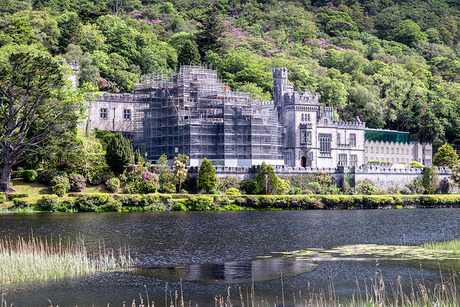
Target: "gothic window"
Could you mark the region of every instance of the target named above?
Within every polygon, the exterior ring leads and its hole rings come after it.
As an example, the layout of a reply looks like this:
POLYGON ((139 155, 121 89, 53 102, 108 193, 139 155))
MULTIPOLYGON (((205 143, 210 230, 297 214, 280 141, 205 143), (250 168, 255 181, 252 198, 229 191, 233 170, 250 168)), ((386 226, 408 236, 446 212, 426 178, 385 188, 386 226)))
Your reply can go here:
POLYGON ((100 111, 100 119, 106 120, 108 117, 108 113, 107 108, 101 108, 100 111))
POLYGON ((320 153, 321 152, 326 153, 330 153, 331 149, 331 143, 332 135, 330 134, 319 134, 320 153))
POLYGON ((376 147, 376 153, 379 153, 379 147, 376 147))
POLYGON ((346 166, 347 164, 347 154, 339 154, 339 158, 338 165, 341 166, 346 166))
POLYGON ((350 146, 352 147, 356 147, 356 134, 350 134, 350 146))
POLYGON ((353 154, 351 155, 350 156, 350 165, 353 166, 357 166, 357 155, 353 154))
POLYGON ((302 129, 300 133, 301 138, 300 141, 301 144, 308 144, 310 145, 312 141, 311 140, 311 131, 307 131, 302 129))
MULTIPOLYGON (((399 154, 399 148, 396 148, 396 154, 399 154)), ((399 161, 398 160, 398 162, 399 162, 399 161)))
POLYGON ((301 117, 301 121, 304 121, 304 114, 302 112, 301 117))
POLYGON ((124 109, 123 114, 123 119, 128 121, 131 120, 131 110, 129 109, 124 109))
POLYGON ((307 114, 307 121, 310 122, 311 121, 310 114, 307 114))
POLYGON ((386 154, 389 154, 389 147, 386 147, 386 154))
POLYGON ((337 145, 340 145, 341 143, 341 137, 340 133, 337 133, 337 145))

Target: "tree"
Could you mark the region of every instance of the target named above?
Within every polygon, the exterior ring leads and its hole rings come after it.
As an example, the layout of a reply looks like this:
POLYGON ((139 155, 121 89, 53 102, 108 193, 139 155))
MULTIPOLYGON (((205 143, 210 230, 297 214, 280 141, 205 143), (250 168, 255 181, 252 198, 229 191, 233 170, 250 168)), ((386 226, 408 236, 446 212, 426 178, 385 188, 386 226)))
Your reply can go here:
POLYGON ((187 176, 187 171, 186 166, 185 168, 186 163, 181 162, 177 156, 174 159, 173 166, 174 164, 174 176, 177 182, 178 186, 178 192, 181 193, 182 185, 185 180, 187 176))
POLYGON ((209 194, 209 191, 216 188, 217 184, 216 172, 212 164, 213 163, 205 158, 204 158, 200 167, 197 180, 197 190, 199 191, 203 188, 206 192, 206 194, 209 194))
POLYGON ((426 194, 432 194, 435 192, 438 185, 438 177, 433 167, 427 167, 424 172, 424 174, 422 180, 422 185, 425 189, 426 194))
POLYGON ((204 56, 208 50, 212 50, 219 53, 222 46, 221 38, 224 28, 224 24, 220 16, 219 10, 215 6, 211 6, 204 14, 205 16, 203 21, 199 28, 199 31, 196 36, 197 38, 197 43, 200 49, 201 55, 204 56))
POLYGON ((446 166, 450 168, 452 168, 458 164, 458 155, 456 151, 454 150, 452 146, 447 143, 444 144, 444 145, 439 148, 437 153, 434 155, 433 160, 433 165, 436 166, 446 166))
POLYGON ((178 53, 178 62, 179 64, 192 65, 199 65, 200 63, 200 55, 198 51, 198 47, 196 43, 193 41, 189 40, 188 39, 180 49, 178 53))
POLYGON ((399 27, 394 30, 392 34, 393 36, 393 40, 408 45, 406 46, 414 47, 418 42, 422 42, 427 41, 427 35, 423 32, 418 24, 413 21, 408 19, 402 22, 399 27))
POLYGON ((288 181, 283 180, 277 177, 272 166, 267 164, 263 162, 256 177, 256 192, 259 194, 263 194, 267 195, 272 194, 283 194, 287 190, 289 190, 289 185, 288 181))
POLYGON ((67 128, 75 124, 84 102, 84 97, 76 95, 72 89, 64 87, 67 82, 62 66, 47 53, 25 46, 6 46, 0 49, 0 173, 0 191, 9 192, 13 190, 10 180, 12 167, 28 159, 50 145, 50 139, 57 137, 67 130, 67 128))
POLYGON ((108 141, 106 153, 106 158, 107 164, 112 170, 116 174, 122 174, 125 169, 132 163, 134 158, 133 149, 131 142, 127 139, 123 137, 121 133, 117 133, 108 141))

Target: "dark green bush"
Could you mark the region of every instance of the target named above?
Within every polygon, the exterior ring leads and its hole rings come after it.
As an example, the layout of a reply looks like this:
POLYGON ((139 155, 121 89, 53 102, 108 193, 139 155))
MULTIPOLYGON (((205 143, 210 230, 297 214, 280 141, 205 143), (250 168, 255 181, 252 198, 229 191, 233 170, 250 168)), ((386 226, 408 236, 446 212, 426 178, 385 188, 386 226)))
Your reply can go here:
POLYGON ((0 203, 4 203, 6 200, 7 199, 6 196, 4 192, 0 192, 0 203))
POLYGON ((20 198, 25 198, 29 197, 29 194, 25 193, 20 193, 18 194, 7 194, 7 198, 9 201, 20 198))
POLYGON ((59 200, 57 197, 52 196, 50 197, 43 197, 41 203, 40 208, 45 211, 56 211, 59 209, 60 205, 59 200))
POLYGON ((37 181, 38 175, 37 171, 33 170, 24 170, 22 173, 22 177, 25 182, 33 182, 37 181))
POLYGON ((116 212, 121 211, 122 207, 122 202, 111 197, 107 199, 106 203, 98 207, 97 211, 108 212, 116 212))
POLYGON ((175 203, 172 207, 172 211, 187 211, 187 207, 182 203, 175 203))

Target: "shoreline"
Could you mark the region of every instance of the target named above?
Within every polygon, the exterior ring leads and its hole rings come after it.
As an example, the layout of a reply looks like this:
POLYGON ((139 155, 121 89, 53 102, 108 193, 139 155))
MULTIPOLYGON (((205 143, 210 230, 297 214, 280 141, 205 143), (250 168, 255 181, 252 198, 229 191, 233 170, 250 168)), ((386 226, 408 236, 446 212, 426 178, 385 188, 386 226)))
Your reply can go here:
POLYGON ((0 213, 19 212, 134 212, 157 211, 222 211, 277 210, 329 210, 400 209, 449 208, 460 208, 460 194, 408 195, 389 194, 385 195, 238 195, 172 194, 76 194, 69 194, 65 197, 45 196, 38 200, 29 199, 28 197, 16 198, 0 206, 0 213))

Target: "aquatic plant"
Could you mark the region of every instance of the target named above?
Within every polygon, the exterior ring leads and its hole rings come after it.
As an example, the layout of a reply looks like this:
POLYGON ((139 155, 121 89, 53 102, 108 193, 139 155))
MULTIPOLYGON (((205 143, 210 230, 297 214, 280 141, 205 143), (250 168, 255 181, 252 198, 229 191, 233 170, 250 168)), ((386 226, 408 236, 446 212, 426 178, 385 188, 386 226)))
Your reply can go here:
POLYGON ((75 243, 64 243, 60 238, 57 243, 50 240, 45 240, 35 237, 31 237, 27 239, 19 237, 16 241, 11 238, 0 239, 0 284, 8 284, 36 280, 44 280, 59 279, 65 277, 72 277, 109 271, 125 269, 129 268, 133 263, 128 250, 120 250, 117 254, 112 250, 107 250, 101 247, 97 253, 91 253, 87 250, 83 237, 77 237, 75 243))

